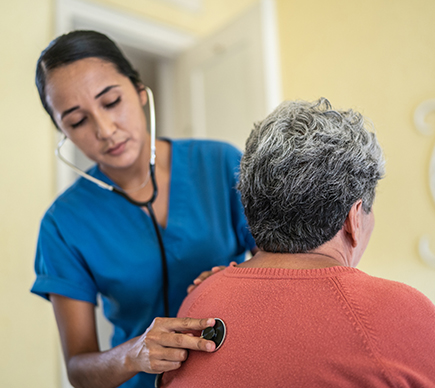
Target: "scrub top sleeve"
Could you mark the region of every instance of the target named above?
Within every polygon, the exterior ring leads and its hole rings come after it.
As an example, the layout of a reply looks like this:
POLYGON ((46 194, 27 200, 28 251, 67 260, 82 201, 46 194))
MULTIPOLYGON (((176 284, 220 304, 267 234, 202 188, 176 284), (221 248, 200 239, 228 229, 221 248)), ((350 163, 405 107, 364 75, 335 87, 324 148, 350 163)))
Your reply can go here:
POLYGON ((92 276, 83 259, 75 249, 67 244, 55 221, 48 212, 42 221, 38 240, 35 264, 36 279, 30 291, 48 300, 50 293, 58 294, 66 297, 96 304, 97 288, 92 276))
POLYGON ((237 184, 239 179, 240 161, 242 154, 239 150, 232 146, 232 152, 230 152, 230 170, 232 174, 231 189, 231 208, 233 224, 233 227, 236 233, 242 252, 247 250, 251 251, 257 246, 250 232, 244 212, 243 206, 241 202, 241 198, 240 193, 237 189, 237 184))

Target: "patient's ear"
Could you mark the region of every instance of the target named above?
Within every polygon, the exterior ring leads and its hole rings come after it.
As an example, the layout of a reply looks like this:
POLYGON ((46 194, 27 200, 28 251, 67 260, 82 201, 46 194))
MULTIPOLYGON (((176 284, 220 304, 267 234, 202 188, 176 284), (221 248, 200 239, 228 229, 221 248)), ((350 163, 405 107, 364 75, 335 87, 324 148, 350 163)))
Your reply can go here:
POLYGON ((343 227, 345 235, 348 241, 353 248, 357 246, 360 239, 362 222, 362 214, 363 210, 362 205, 362 200, 359 200, 353 204, 346 219, 343 227))

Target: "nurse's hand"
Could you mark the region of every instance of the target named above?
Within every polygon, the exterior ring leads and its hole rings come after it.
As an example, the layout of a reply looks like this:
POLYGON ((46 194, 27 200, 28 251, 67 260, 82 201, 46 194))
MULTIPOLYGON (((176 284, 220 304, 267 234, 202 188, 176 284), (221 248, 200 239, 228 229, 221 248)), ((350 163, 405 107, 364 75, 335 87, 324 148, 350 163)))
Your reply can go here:
POLYGON ((215 325, 215 319, 169 318, 156 318, 144 334, 105 351, 100 351, 98 343, 95 316, 95 307, 92 303, 72 299, 54 294, 49 295, 54 309, 61 339, 69 380, 74 387, 81 388, 113 388, 119 386, 140 372, 157 373, 177 369, 187 357, 188 349, 212 352, 216 346, 214 342, 196 337, 188 332, 201 331, 207 327, 215 325))
POLYGON ((180 367, 182 362, 186 360, 188 356, 188 350, 197 350, 207 352, 213 352, 216 346, 213 341, 209 341, 193 335, 189 332, 202 330, 215 325, 215 321, 213 318, 205 319, 183 318, 155 318, 152 324, 142 336, 136 338, 129 352, 127 353, 125 362, 128 369, 134 372, 143 371, 149 373, 156 374, 176 369, 180 367))
MULTIPOLYGON (((212 270, 202 272, 193 282, 187 289, 187 294, 191 293, 194 289, 206 279, 210 276, 226 268, 226 266, 217 266, 210 269, 212 270)), ((238 264, 234 261, 232 261, 229 265, 229 266, 238 264)))

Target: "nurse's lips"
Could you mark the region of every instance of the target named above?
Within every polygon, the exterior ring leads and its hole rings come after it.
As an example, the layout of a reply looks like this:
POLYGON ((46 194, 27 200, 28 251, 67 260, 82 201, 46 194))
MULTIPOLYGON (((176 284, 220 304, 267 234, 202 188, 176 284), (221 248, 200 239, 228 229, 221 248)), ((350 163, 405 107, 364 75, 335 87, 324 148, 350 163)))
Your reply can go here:
POLYGON ((126 145, 126 144, 128 140, 124 140, 126 141, 121 142, 110 148, 105 152, 113 156, 116 156, 124 152, 126 145))

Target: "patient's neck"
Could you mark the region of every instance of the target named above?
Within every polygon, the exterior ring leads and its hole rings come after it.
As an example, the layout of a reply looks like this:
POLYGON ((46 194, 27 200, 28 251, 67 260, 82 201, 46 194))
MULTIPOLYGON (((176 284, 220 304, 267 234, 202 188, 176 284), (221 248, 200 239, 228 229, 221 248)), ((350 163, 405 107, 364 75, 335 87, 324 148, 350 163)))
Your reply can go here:
POLYGON ((253 258, 239 265, 239 267, 252 268, 274 268, 297 269, 313 269, 326 268, 336 266, 344 266, 343 261, 339 251, 330 250, 325 252, 315 251, 304 253, 298 253, 294 254, 286 253, 272 253, 259 250, 253 258))

